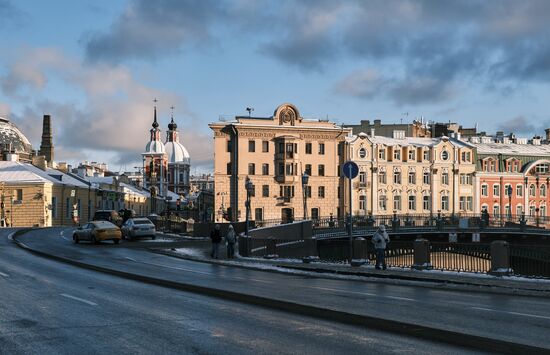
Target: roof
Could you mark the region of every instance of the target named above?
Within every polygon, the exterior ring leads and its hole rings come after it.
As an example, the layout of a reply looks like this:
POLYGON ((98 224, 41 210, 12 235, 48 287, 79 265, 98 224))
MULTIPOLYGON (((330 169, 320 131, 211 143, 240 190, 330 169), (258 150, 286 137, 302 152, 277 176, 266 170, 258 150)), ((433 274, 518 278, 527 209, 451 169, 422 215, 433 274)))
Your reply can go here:
POLYGON ((145 152, 141 154, 165 154, 165 148, 164 144, 160 141, 152 140, 154 141, 149 141, 146 146, 145 151, 145 152))
POLYGON ((40 175, 35 173, 27 168, 28 164, 24 164, 19 162, 7 161, 0 161, 0 181, 8 183, 52 183, 51 180, 40 175))
POLYGON ((31 153, 32 149, 31 145, 29 141, 23 133, 18 129, 16 125, 11 122, 7 119, 0 117, 0 144, 11 145, 11 148, 17 153, 31 153))
POLYGON ((479 155, 480 154, 491 154, 518 155, 541 156, 550 156, 550 145, 546 144, 537 145, 529 144, 503 143, 473 143, 469 142, 468 144, 476 148, 479 155))
POLYGON ((189 164, 190 162, 190 157, 188 152, 186 148, 180 143, 176 141, 169 141, 165 143, 165 150, 167 154, 168 158, 168 163, 181 163, 181 162, 189 164))
POLYGON ((407 137, 400 139, 381 136, 375 136, 373 137, 369 136, 368 139, 374 144, 378 144, 390 146, 404 146, 427 147, 431 147, 439 144, 446 139, 454 146, 459 148, 468 147, 470 146, 463 142, 450 138, 443 137, 439 138, 429 138, 411 137, 407 137))

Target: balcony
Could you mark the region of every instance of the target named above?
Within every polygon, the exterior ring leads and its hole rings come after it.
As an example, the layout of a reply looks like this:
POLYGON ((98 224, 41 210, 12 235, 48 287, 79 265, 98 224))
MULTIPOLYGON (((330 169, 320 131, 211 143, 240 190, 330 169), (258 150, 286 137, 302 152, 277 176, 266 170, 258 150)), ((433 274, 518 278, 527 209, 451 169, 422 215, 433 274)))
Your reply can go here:
POLYGON ((366 188, 370 188, 371 186, 370 182, 358 182, 358 181, 353 183, 353 188, 355 189, 366 188))
POLYGON ((291 204, 292 202, 292 198, 294 197, 286 196, 282 196, 280 197, 276 197, 277 203, 277 205, 281 205, 285 206, 291 204))
POLYGON ((277 175, 276 174, 275 179, 278 183, 291 184, 292 184, 299 181, 300 177, 293 175, 277 175))

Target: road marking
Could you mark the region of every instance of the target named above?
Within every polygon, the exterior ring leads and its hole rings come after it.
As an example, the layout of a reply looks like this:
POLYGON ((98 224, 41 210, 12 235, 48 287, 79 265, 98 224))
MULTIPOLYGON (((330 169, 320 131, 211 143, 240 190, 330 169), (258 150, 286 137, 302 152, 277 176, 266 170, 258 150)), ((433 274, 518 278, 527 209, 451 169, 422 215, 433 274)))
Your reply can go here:
POLYGON ((469 307, 476 310, 489 311, 493 312, 504 313, 514 315, 530 317, 537 318, 546 319, 550 319, 550 317, 537 315, 531 314, 522 313, 509 311, 505 311, 492 309, 479 307, 469 307))
POLYGON ((378 296, 378 295, 371 293, 363 292, 349 291, 338 289, 321 287, 311 286, 304 286, 310 288, 323 290, 330 291, 342 292, 347 293, 364 295, 369 296, 378 296))
POLYGON ((399 300, 410 301, 415 302, 416 300, 408 298, 403 297, 391 296, 384 296, 382 297, 387 297, 387 298, 399 300))
POLYGON ((2 272, 0 272, 0 276, 7 277, 9 277, 9 275, 2 272))
POLYGON ((85 303, 92 306, 97 306, 97 304, 93 302, 77 297, 68 294, 62 293, 64 294, 59 294, 62 296, 71 299, 81 302, 85 303))

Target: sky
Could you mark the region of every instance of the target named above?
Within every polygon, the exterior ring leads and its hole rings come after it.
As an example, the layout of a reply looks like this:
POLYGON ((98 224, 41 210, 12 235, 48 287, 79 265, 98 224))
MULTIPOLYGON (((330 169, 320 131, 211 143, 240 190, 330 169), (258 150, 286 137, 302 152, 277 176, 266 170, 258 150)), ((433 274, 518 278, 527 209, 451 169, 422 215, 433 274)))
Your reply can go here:
POLYGON ((547 25, 550 14, 550 1, 482 0, 447 1, 443 0, 346 0, 232 0, 50 0, 0 0, 0 115, 15 123, 38 150, 43 114, 52 114, 56 160, 75 164, 84 160, 106 162, 113 171, 129 171, 140 165, 153 117, 153 99, 157 99, 158 115, 164 138, 173 105, 181 141, 191 155, 192 173, 210 172, 213 167, 213 137, 208 125, 223 116, 247 115, 246 107, 254 108, 253 116, 270 117, 278 105, 287 102, 295 104, 304 118, 327 118, 340 124, 356 124, 363 120, 381 119, 383 123, 407 122, 422 117, 427 121, 455 122, 490 133, 498 131, 513 132, 522 137, 544 134, 544 129, 550 127, 550 32, 547 25))

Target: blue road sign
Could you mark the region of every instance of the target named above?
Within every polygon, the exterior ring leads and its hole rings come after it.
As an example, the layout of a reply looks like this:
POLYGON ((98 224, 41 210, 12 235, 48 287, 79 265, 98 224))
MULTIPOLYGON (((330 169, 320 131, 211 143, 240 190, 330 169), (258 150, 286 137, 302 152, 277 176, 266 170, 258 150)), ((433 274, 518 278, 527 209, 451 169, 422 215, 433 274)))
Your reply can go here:
POLYGON ((342 169, 343 171, 344 176, 345 176, 349 179, 353 179, 357 176, 359 172, 359 168, 357 164, 353 161, 348 161, 346 162, 345 162, 342 169))

